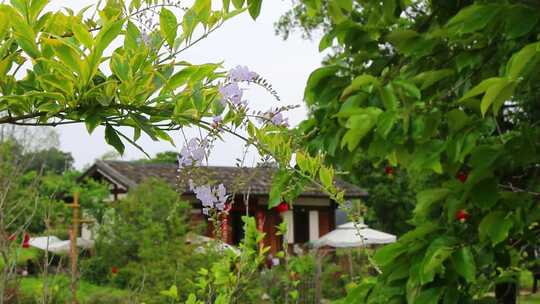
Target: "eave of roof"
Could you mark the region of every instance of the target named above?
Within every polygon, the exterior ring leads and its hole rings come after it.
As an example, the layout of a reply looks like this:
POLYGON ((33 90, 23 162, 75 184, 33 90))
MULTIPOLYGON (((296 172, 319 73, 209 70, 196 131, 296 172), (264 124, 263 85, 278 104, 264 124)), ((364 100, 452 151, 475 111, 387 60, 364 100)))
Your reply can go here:
MULTIPOLYGON (((124 161, 106 161, 98 160, 95 164, 86 171, 79 179, 92 176, 98 173, 109 181, 125 188, 126 190, 149 178, 159 178, 164 180, 173 186, 181 186, 186 194, 192 193, 187 185, 187 180, 179 184, 178 182, 176 166, 173 164, 156 164, 140 163, 124 161)), ((246 193, 249 191, 250 195, 258 195, 256 196, 268 195, 271 183, 272 176, 276 169, 268 168, 243 168, 231 167, 210 166, 200 168, 206 171, 214 179, 224 183, 227 189, 236 187, 235 192, 239 194, 246 193), (240 178, 244 183, 247 179, 250 183, 247 190, 235 184, 235 178, 240 178), (254 174, 251 176, 240 175, 246 173, 254 174)), ((349 183, 340 180, 336 182, 337 187, 345 190, 345 198, 361 198, 367 196, 367 192, 349 183)), ((302 197, 329 197, 325 194, 315 189, 308 189, 301 194, 302 197)))

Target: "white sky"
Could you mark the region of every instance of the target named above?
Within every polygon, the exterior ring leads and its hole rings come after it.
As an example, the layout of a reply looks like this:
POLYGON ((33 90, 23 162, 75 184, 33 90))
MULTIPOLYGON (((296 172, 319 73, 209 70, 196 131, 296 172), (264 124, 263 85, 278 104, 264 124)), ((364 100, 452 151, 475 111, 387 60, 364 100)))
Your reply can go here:
MULTIPOLYGON (((180 56, 178 60, 186 60, 195 64, 200 63, 224 61, 224 66, 228 69, 238 65, 245 65, 268 80, 278 92, 282 100, 279 104, 264 90, 256 88, 245 93, 252 109, 263 110, 280 105, 299 104, 303 107, 286 113, 291 125, 296 125, 306 117, 306 112, 302 102, 303 92, 308 75, 320 65, 322 57, 318 51, 317 42, 303 40, 297 35, 293 35, 286 41, 275 35, 273 23, 290 7, 290 1, 265 0, 263 5, 260 17, 254 22, 246 13, 231 19, 209 37, 180 56)), ((104 139, 104 128, 98 128, 90 136, 83 125, 69 125, 56 128, 60 135, 60 149, 72 153, 77 168, 82 169, 113 148, 107 145, 104 139)), ((210 158, 210 165, 234 165, 234 160, 242 155, 242 142, 227 136, 225 142, 217 144, 210 158)), ((178 143, 176 148, 166 142, 155 142, 143 135, 138 142, 150 155, 163 151, 180 149, 182 140, 179 134, 171 134, 178 143)), ((53 1, 47 9, 57 9, 63 6, 77 9, 96 2, 91 0, 53 1)), ((144 154, 127 143, 123 160, 144 158, 144 154)), ((252 165, 256 156, 252 152, 246 165, 252 165)))

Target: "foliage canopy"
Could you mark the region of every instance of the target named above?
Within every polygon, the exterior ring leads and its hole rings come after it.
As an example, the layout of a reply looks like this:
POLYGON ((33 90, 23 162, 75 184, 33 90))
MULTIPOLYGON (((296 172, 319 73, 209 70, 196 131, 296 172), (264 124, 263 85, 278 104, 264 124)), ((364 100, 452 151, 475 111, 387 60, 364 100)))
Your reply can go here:
POLYGON ((376 164, 387 164, 407 172, 410 177, 425 176, 430 177, 430 186, 419 193, 410 222, 415 226, 396 243, 381 250, 375 258, 383 272, 375 281, 367 282, 351 293, 345 303, 439 303, 467 303, 480 300, 497 285, 496 296, 500 299, 518 276, 519 271, 530 262, 523 252, 538 244, 540 214, 538 173, 539 151, 538 101, 540 66, 540 11, 538 3, 529 1, 306 1, 299 4, 308 16, 319 19, 327 27, 319 45, 321 51, 333 46, 334 51, 324 66, 311 74, 305 90, 305 100, 310 110, 310 118, 301 125, 314 150, 326 152, 329 160, 369 160, 376 164))

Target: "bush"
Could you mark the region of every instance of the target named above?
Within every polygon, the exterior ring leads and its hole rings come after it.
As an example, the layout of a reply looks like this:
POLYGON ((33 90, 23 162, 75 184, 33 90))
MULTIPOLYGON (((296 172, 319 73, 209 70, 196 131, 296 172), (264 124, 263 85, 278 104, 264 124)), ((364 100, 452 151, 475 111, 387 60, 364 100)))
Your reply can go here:
POLYGON ((106 212, 104 223, 99 229, 95 249, 97 255, 81 263, 82 272, 85 279, 98 284, 111 284, 121 289, 140 290, 142 299, 145 303, 163 303, 159 291, 169 289, 171 285, 176 285, 180 295, 186 295, 195 288, 192 280, 201 265, 210 263, 203 254, 193 254, 193 248, 186 244, 185 237, 187 232, 191 207, 190 204, 179 200, 179 196, 167 183, 157 180, 150 180, 129 191, 127 197, 115 204, 113 212, 106 212))

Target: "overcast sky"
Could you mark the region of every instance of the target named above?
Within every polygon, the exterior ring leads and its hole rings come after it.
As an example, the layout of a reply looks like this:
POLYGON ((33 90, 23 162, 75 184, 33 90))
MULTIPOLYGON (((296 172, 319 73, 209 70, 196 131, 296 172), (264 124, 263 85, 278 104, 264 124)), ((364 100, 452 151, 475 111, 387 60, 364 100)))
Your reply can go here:
MULTIPOLYGON (((262 89, 251 89, 246 93, 251 107, 260 110, 266 110, 272 106, 281 105, 302 104, 301 108, 290 111, 286 115, 293 126, 306 117, 306 112, 302 102, 303 92, 308 75, 320 65, 322 57, 318 52, 317 41, 305 41, 295 34, 286 41, 275 35, 273 24, 290 6, 290 1, 264 0, 260 17, 254 22, 247 13, 229 20, 219 29, 206 39, 182 54, 178 60, 186 60, 194 64, 223 61, 226 69, 241 65, 245 65, 268 80, 278 92, 282 100, 278 103, 262 89)), ((83 125, 69 125, 56 128, 60 134, 60 149, 71 153, 75 159, 75 166, 80 169, 90 164, 105 153, 113 149, 104 140, 104 128, 98 128, 90 136, 83 125)), ((210 157, 210 165, 234 165, 234 160, 242 154, 242 142, 228 136, 224 142, 217 145, 210 157)), ((137 142, 151 155, 163 151, 181 149, 181 138, 179 134, 172 134, 179 143, 177 149, 167 142, 155 142, 147 137, 143 137, 137 142)), ((96 2, 91 0, 53 1, 48 9, 57 9, 63 6, 67 6, 77 9, 96 2)), ((129 160, 143 158, 144 154, 128 144, 123 159, 129 160)), ((256 157, 253 152, 248 159, 248 165, 254 163, 256 157)))

